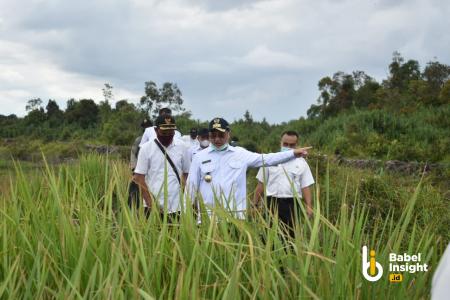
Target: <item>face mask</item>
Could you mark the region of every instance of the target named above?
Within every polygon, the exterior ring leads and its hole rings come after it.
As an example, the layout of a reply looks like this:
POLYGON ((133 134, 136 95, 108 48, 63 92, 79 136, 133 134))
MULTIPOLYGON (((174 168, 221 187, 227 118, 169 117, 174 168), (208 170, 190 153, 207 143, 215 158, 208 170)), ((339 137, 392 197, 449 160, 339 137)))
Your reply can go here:
POLYGON ((173 139, 173 135, 166 136, 158 135, 157 137, 161 144, 166 147, 170 145, 172 143, 173 139))
POLYGON ((219 147, 217 147, 213 144, 211 144, 211 148, 212 147, 214 151, 222 151, 228 148, 229 144, 227 143, 225 144, 218 148, 219 147))
POLYGON ((210 143, 209 140, 204 140, 200 141, 200 145, 203 149, 204 148, 208 147, 210 143))
POLYGON ((282 152, 289 151, 290 150, 294 150, 291 148, 282 146, 280 150, 282 152))

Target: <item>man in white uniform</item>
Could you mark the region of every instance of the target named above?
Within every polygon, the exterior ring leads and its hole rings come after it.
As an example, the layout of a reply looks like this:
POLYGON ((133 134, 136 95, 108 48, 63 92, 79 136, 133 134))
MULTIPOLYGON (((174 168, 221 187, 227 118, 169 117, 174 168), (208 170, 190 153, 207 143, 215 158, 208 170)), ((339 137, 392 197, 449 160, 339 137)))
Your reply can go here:
MULTIPOLYGON (((156 138, 157 134, 157 126, 153 126, 145 129, 144 133, 140 142, 139 147, 142 147, 145 143, 149 141, 153 141, 156 138)), ((159 112, 159 116, 164 116, 169 115, 169 117, 172 113, 171 109, 167 108, 161 108, 159 112)), ((174 139, 181 139, 181 134, 178 130, 174 130, 174 139)))
MULTIPOLYGON (((141 142, 142 138, 142 134, 135 139, 135 140, 132 146, 130 156, 130 163, 129 165, 132 171, 134 171, 135 166, 136 168, 138 154, 139 150, 139 146, 141 142)), ((149 127, 153 127, 153 123, 150 120, 146 119, 141 123, 141 128, 143 129, 142 133, 143 132, 149 127)))
MULTIPOLYGON (((254 207, 259 207, 264 195, 264 187, 266 188, 267 206, 271 212, 278 215, 278 219, 286 225, 289 234, 293 237, 295 224, 301 212, 298 205, 298 199, 305 199, 307 216, 311 216, 313 212, 310 187, 314 182, 311 171, 305 159, 301 157, 275 166, 260 168, 256 177, 258 181, 253 201, 254 207)), ((299 137, 296 131, 286 131, 282 133, 280 146, 282 151, 289 151, 297 147, 299 137)))
POLYGON ((139 152, 137 164, 134 173, 134 181, 140 186, 144 200, 144 205, 148 214, 152 207, 163 213, 165 209, 171 218, 178 216, 181 209, 180 198, 180 190, 183 183, 180 175, 185 166, 186 161, 185 154, 185 144, 179 139, 174 139, 174 132, 176 129, 175 119, 169 115, 164 115, 158 117, 155 123, 157 136, 154 140, 149 141, 142 146, 139 152), (164 188, 166 184, 168 191, 166 200, 164 194, 164 188))
POLYGON ((188 148, 199 145, 198 139, 197 138, 198 132, 197 128, 191 128, 190 133, 191 134, 182 136, 182 138, 188 148))
POLYGON ((198 131, 198 135, 197 138, 198 144, 189 148, 186 150, 187 164, 187 168, 184 173, 188 173, 192 160, 193 156, 197 154, 199 152, 205 149, 210 145, 209 136, 209 132, 207 128, 202 128, 198 131))
POLYGON ((230 129, 228 122, 221 118, 214 118, 209 125, 209 136, 211 144, 207 149, 201 151, 194 156, 189 172, 187 183, 187 193, 191 198, 191 200, 195 200, 197 196, 201 196, 205 205, 211 207, 219 205, 230 211, 238 218, 245 218, 245 213, 247 208, 246 189, 246 170, 250 167, 261 167, 262 165, 271 166, 291 160, 302 155, 307 155, 307 150, 311 147, 297 149, 283 152, 268 154, 261 154, 252 152, 240 147, 234 147, 229 145, 230 129))

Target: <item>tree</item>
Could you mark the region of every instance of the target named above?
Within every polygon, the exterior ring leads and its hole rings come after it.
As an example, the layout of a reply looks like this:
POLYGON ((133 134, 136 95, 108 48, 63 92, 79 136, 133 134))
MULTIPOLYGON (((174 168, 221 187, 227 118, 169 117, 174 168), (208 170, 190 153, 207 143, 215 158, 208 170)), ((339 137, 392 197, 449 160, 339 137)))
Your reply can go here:
POLYGON ((107 103, 109 103, 112 99, 113 101, 113 94, 112 89, 113 91, 113 86, 111 84, 107 83, 105 83, 104 86, 103 90, 102 88, 104 98, 104 102, 107 103))
POLYGON ((440 90, 443 86, 446 81, 450 79, 450 66, 448 65, 442 64, 436 61, 432 62, 428 62, 427 65, 424 70, 423 75, 424 80, 427 81, 430 86, 435 90, 440 90))
POLYGON ((99 120, 99 109, 95 102, 91 99, 83 99, 77 102, 73 100, 70 104, 66 110, 66 118, 69 123, 74 123, 78 124, 81 128, 85 129, 96 125, 99 120))
POLYGON ((450 80, 447 80, 444 84, 441 90, 439 97, 439 103, 443 105, 446 104, 450 104, 450 80))
POLYGON ((135 110, 135 108, 134 104, 130 103, 125 99, 119 101, 117 101, 115 105, 115 110, 117 111, 126 109, 129 110, 135 110))
POLYGON ((253 119, 249 111, 247 109, 244 114, 244 122, 250 124, 254 123, 253 122, 253 119))
POLYGON ((148 115, 150 115, 152 111, 154 103, 159 100, 160 95, 156 84, 152 81, 147 81, 149 82, 145 82, 145 86, 144 91, 145 91, 145 95, 141 97, 140 102, 140 104, 143 109, 147 114, 148 115))
POLYGON ((136 137, 139 130, 139 125, 142 121, 142 117, 133 104, 129 103, 125 100, 121 100, 116 103, 116 109, 112 112, 111 116, 103 125, 102 135, 105 140, 110 144, 121 145, 129 145, 133 142, 136 137))
POLYGON ((155 82, 149 81, 145 83, 145 95, 140 98, 140 104, 144 111, 149 115, 151 114, 152 117, 157 117, 159 110, 163 107, 168 107, 172 110, 173 114, 183 113, 186 110, 182 107, 183 103, 182 94, 176 83, 165 82, 162 87, 159 89, 155 82))
POLYGON ((36 98, 28 100, 26 107, 26 111, 29 112, 27 111, 39 110, 42 106, 42 100, 39 98, 36 98))
POLYGON ((391 89, 396 88, 402 90, 406 88, 411 80, 416 80, 420 79, 421 75, 420 68, 418 61, 414 60, 409 60, 404 64, 404 59, 399 52, 393 52, 393 59, 389 67, 390 74, 388 78, 385 82, 386 86, 391 89))
POLYGON ((63 121, 64 118, 63 113, 60 109, 59 106, 56 101, 49 99, 46 107, 46 111, 47 119, 49 122, 49 126, 52 127, 56 127, 60 125, 63 121))
POLYGON ((26 111, 28 112, 27 116, 25 118, 25 123, 30 126, 37 127, 38 127, 43 123, 44 123, 46 119, 46 115, 44 110, 42 106, 42 100, 39 98, 36 98, 28 100, 26 107, 26 111))
POLYGON ((29 112, 25 118, 25 122, 26 124, 34 127, 38 127, 43 124, 46 120, 46 115, 44 110, 41 106, 40 108, 37 108, 30 111, 29 112))
POLYGON ((423 78, 421 86, 423 88, 421 89, 422 95, 421 93, 422 102, 432 105, 439 105, 443 103, 441 97, 440 98, 441 91, 446 81, 450 80, 450 66, 436 62, 429 62, 424 70, 422 76, 423 78))
POLYGON ((113 99, 114 98, 113 93, 113 87, 110 83, 105 83, 103 88, 102 90, 104 98, 104 101, 101 101, 99 104, 100 117, 102 121, 102 123, 106 122, 110 115, 112 110, 110 103, 113 99))

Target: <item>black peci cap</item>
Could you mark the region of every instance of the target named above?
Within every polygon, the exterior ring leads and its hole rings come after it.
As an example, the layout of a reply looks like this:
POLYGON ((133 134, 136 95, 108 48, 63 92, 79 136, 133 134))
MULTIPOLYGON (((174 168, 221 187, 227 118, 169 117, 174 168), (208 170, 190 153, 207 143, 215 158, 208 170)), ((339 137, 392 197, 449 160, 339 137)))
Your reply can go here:
POLYGON ((207 137, 209 136, 209 132, 207 128, 200 128, 198 132, 198 136, 203 137, 207 137))
POLYGON ((222 132, 229 131, 230 131, 229 123, 226 120, 222 118, 214 118, 209 124, 209 131, 211 132, 215 130, 222 132))
POLYGON ((174 116, 169 115, 162 115, 156 118, 155 124, 159 129, 164 130, 173 130, 177 129, 174 116))

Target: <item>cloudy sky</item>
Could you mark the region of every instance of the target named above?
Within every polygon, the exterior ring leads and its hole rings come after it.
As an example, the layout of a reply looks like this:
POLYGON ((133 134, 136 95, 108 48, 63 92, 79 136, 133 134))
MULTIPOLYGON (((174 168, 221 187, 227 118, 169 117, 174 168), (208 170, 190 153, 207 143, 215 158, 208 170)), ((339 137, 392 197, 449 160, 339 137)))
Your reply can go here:
POLYGON ((362 70, 379 80, 386 77, 393 51, 399 51, 406 58, 418 59, 422 66, 433 59, 450 64, 450 1, 446 0, 270 0, 264 1, 240 0, 82 0, 74 1, 52 0, 0 0, 0 114, 23 114, 27 100, 38 97, 44 100, 56 99, 63 108, 68 98, 91 98, 101 102, 103 83, 113 84, 115 100, 126 98, 137 103, 143 92, 144 82, 152 80, 160 84, 166 81, 176 82, 183 93, 186 108, 192 111, 194 117, 204 120, 220 115, 232 120, 241 117, 247 108, 254 118, 260 120, 264 117, 271 122, 280 122, 305 116, 308 108, 318 97, 317 83, 319 79, 338 71, 362 70))

